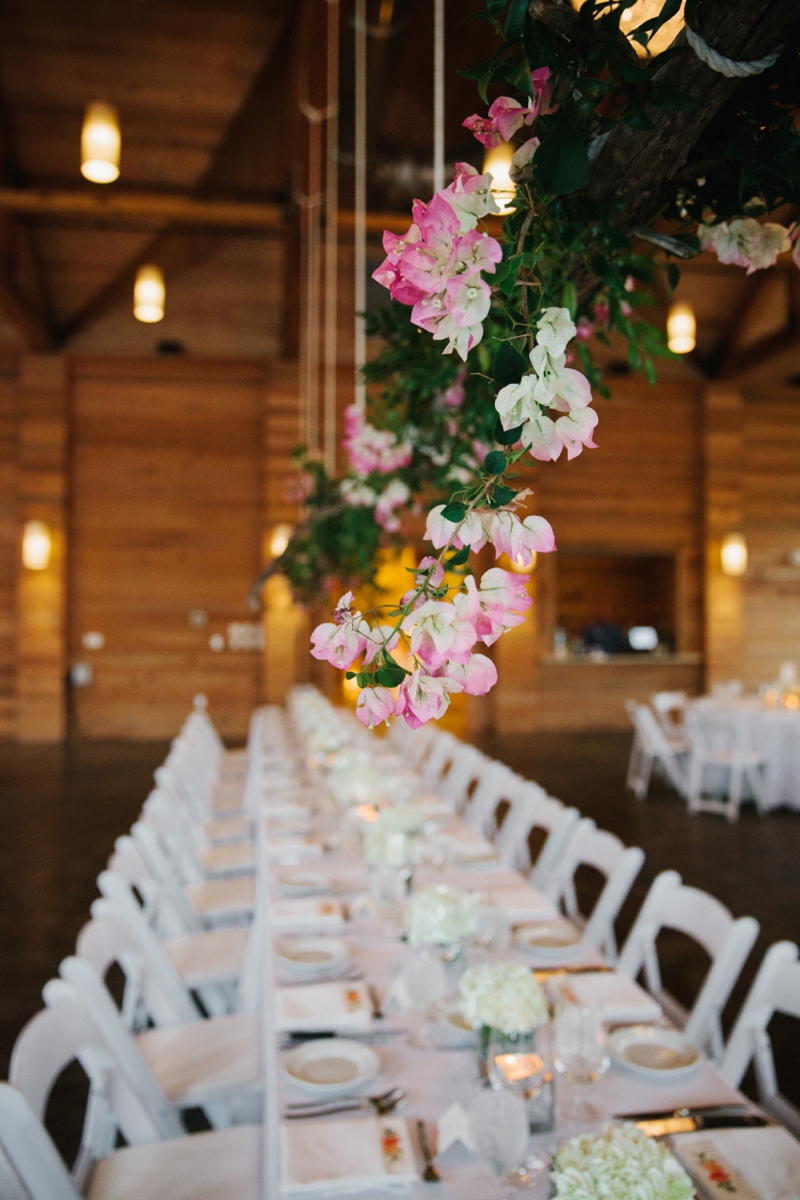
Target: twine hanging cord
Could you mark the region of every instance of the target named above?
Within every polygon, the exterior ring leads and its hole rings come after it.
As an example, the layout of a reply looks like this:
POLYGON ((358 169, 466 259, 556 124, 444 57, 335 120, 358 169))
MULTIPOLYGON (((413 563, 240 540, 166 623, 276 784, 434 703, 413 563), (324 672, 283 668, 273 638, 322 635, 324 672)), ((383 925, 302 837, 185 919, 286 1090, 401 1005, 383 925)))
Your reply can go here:
POLYGON ((782 45, 767 55, 757 60, 747 61, 740 61, 727 58, 709 46, 701 36, 685 24, 684 28, 688 42, 695 54, 712 70, 730 78, 744 78, 762 73, 775 64, 784 48, 782 45))

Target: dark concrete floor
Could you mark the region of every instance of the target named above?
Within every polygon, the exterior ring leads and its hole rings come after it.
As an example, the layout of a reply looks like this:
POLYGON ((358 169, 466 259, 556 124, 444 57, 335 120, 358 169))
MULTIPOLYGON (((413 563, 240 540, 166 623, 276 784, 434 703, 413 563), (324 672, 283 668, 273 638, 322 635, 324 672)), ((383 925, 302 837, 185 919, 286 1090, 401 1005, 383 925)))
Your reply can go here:
MULTIPOLYGON (((41 1007, 41 988, 73 946, 96 892, 95 881, 118 837, 135 819, 151 784, 152 772, 168 751, 165 743, 104 742, 55 747, 0 746, 0 792, 3 822, 0 834, 0 1078, 5 1077, 12 1044, 24 1022, 41 1007)), ((690 818, 678 797, 656 782, 646 803, 639 803, 623 790, 630 739, 626 734, 595 733, 494 737, 481 746, 631 844, 641 844, 648 858, 620 921, 620 931, 625 933, 652 878, 664 868, 678 868, 685 881, 716 894, 737 915, 752 914, 761 922, 762 934, 727 1013, 728 1025, 767 945, 785 937, 800 942, 800 813, 777 812, 761 819, 747 806, 738 825, 707 814, 690 818)), ((680 937, 665 941, 665 983, 686 1000, 701 978, 705 964, 680 937)), ((800 1045, 790 1023, 775 1022, 774 1036, 784 1091, 800 1102, 800 1045)))

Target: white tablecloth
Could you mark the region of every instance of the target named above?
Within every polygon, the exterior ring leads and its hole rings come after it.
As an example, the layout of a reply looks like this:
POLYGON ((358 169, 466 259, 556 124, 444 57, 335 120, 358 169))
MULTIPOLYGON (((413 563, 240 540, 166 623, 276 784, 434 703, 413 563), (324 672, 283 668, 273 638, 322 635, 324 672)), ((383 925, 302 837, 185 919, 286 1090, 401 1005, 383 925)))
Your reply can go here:
MULTIPOLYGON (((785 805, 800 810, 800 710, 789 710, 782 707, 766 708, 756 698, 746 697, 736 701, 718 701, 709 697, 704 697, 692 704, 692 712, 702 725, 704 715, 711 721, 743 721, 747 729, 753 748, 765 756, 764 779, 764 811, 785 805)), ((725 785, 725 781, 720 779, 720 791, 725 785)))

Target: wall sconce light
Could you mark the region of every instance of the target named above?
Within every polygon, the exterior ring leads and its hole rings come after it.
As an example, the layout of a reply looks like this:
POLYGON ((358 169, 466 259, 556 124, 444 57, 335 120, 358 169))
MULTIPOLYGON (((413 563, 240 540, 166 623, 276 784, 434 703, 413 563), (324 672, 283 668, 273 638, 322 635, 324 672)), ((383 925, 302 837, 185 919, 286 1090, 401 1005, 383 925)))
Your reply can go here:
POLYGON ((86 179, 99 184, 105 184, 115 181, 120 175, 119 167, 121 140, 118 116, 115 108, 109 104, 97 102, 88 105, 85 111, 81 137, 81 173, 86 179))
POLYGON ((483 173, 489 172, 492 176, 491 192, 500 209, 500 215, 506 215, 513 210, 513 203, 516 191, 516 187, 510 176, 510 171, 514 149, 510 143, 503 142, 498 146, 488 150, 484 158, 483 173))
POLYGON ((723 539, 721 547, 721 564, 723 573, 729 576, 741 576, 746 572, 748 564, 748 554, 746 541, 741 534, 734 533, 728 535, 723 539))
POLYGON ((509 558, 510 568, 513 573, 526 574, 535 570, 537 558, 537 554, 534 550, 527 555, 520 554, 514 559, 509 558))
POLYGON ((27 522, 24 528, 22 543, 22 563, 28 570, 44 570, 49 566, 52 550, 52 538, 49 528, 43 521, 32 520, 27 522))
POLYGON ((151 264, 140 266, 137 272, 134 288, 134 315, 136 319, 144 323, 155 323, 160 321, 164 318, 165 296, 165 287, 163 274, 160 268, 151 264))
POLYGON ((671 351, 678 354, 685 354, 694 350, 696 343, 696 321, 693 309, 687 302, 676 302, 669 309, 667 320, 667 330, 668 346, 671 351))
POLYGON ((277 524, 272 531, 270 539, 270 554, 273 559, 280 557, 287 550, 293 531, 292 526, 287 524, 277 524))

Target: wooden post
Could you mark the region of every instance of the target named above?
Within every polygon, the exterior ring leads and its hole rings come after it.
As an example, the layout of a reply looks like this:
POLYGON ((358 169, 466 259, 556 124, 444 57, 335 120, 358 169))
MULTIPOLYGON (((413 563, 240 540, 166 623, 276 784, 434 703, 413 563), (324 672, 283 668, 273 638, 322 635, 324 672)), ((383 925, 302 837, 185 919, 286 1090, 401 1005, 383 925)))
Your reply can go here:
POLYGON ((67 441, 66 376, 64 360, 56 356, 30 356, 22 359, 19 376, 19 547, 26 522, 39 519, 48 526, 53 541, 49 565, 43 571, 24 568, 19 551, 17 601, 18 632, 17 647, 17 740, 24 742, 59 742, 66 733, 65 680, 66 543, 67 441))
POLYGON ((721 544, 727 533, 743 533, 744 505, 743 440, 744 402, 741 393, 721 386, 708 388, 704 396, 704 492, 706 565, 705 570, 705 641, 706 687, 741 676, 743 637, 743 578, 724 575, 721 565, 721 544))

